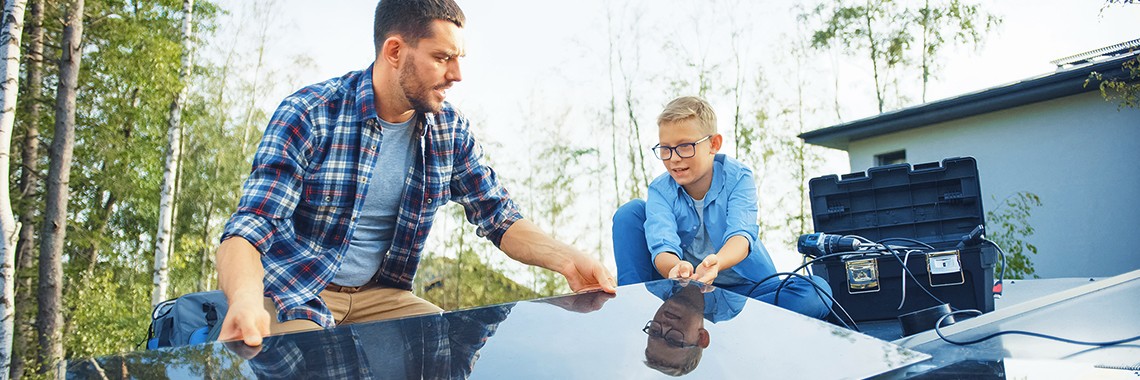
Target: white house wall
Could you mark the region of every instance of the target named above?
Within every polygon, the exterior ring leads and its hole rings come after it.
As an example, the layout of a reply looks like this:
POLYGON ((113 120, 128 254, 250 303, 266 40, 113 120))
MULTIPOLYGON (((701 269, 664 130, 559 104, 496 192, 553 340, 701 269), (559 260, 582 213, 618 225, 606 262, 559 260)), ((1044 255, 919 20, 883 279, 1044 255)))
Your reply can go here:
POLYGON ((991 210, 1012 193, 1027 191, 1039 195, 1044 205, 1032 211, 1030 222, 1037 232, 1026 240, 1038 247, 1040 253, 1030 258, 1039 277, 1112 276, 1140 268, 1140 109, 1117 109, 1116 104, 1104 101, 1096 91, 852 142, 848 148, 852 171, 861 171, 873 166, 875 155, 904 149, 909 163, 930 162, 957 156, 972 156, 977 159, 985 209, 991 210))

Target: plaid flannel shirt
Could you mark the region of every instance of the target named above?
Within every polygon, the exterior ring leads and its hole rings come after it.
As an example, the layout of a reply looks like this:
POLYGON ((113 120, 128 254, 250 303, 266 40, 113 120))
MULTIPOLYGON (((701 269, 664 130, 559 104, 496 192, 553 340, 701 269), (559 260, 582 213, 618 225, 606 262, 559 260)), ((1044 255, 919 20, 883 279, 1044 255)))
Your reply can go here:
MULTIPOLYGON (((375 108, 371 66, 365 69, 304 88, 285 99, 271 118, 255 155, 250 175, 244 184, 238 208, 225 227, 221 240, 236 236, 246 239, 259 250, 265 271, 265 295, 276 303, 279 321, 307 318, 326 328, 335 325, 332 315, 319 295, 338 270, 361 211, 380 145, 381 129, 375 108)), ((437 209, 449 200, 463 204, 468 221, 478 226, 477 233, 498 246, 505 231, 522 216, 491 168, 482 163, 482 150, 469 131, 469 121, 446 102, 440 113, 416 114, 418 142, 416 160, 407 178, 390 251, 384 256, 375 281, 382 285, 410 290, 422 251, 437 209)))

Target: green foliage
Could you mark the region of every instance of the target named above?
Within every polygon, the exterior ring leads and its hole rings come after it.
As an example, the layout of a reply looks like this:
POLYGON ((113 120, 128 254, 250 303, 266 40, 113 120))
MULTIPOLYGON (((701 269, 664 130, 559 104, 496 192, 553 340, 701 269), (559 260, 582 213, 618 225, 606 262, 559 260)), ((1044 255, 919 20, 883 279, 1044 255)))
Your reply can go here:
POLYGON ((65 344, 69 358, 82 358, 135 350, 146 337, 146 332, 149 325, 150 301, 150 281, 149 272, 140 273, 132 270, 102 270, 90 277, 76 278, 72 280, 71 289, 65 296, 65 318, 69 321, 65 344))
POLYGON ((537 298, 539 293, 513 281, 492 267, 470 257, 458 260, 437 255, 428 257, 421 261, 417 276, 415 289, 418 296, 446 310, 454 310, 494 304, 506 303, 520 300, 537 298))
POLYGON ((836 2, 830 12, 822 4, 815 9, 815 14, 824 18, 824 24, 813 33, 811 46, 818 49, 826 48, 835 43, 845 47, 849 54, 863 53, 872 66, 879 112, 883 112, 885 104, 885 93, 889 87, 885 76, 896 67, 908 62, 905 53, 915 37, 906 29, 911 16, 910 11, 891 0, 872 0, 861 3, 853 3, 836 2))
POLYGON ((1103 73, 1094 72, 1090 73, 1084 84, 1087 87, 1090 82, 1095 80, 1099 82, 1099 90, 1102 96, 1106 101, 1113 102, 1119 102, 1118 106, 1118 110, 1126 107, 1140 109, 1140 54, 1138 56, 1130 60, 1125 61, 1122 65, 1122 70, 1127 73, 1127 79, 1119 79, 1113 78, 1105 80, 1103 73))
MULTIPOLYGON (((1036 278, 1031 256, 1038 253, 1037 247, 1027 240, 1036 232, 1029 220, 1034 208, 1042 206, 1041 199, 1035 194, 1028 192, 1019 192, 1009 196, 1001 201, 997 207, 985 214, 988 227, 987 236, 1005 250, 1007 268, 1005 272, 1005 278, 1019 279, 1030 276, 1036 278)), ((1000 262, 995 268, 995 278, 1001 271, 1000 262)))
MULTIPOLYGON (((847 54, 864 58, 871 65, 879 113, 884 112, 888 97, 888 90, 895 89, 900 73, 912 68, 914 64, 912 56, 916 47, 921 60, 918 64, 922 80, 922 95, 924 102, 926 85, 937 68, 938 56, 949 38, 953 42, 977 46, 981 44, 984 34, 1000 22, 1000 18, 984 12, 980 5, 969 4, 956 0, 928 0, 917 7, 914 2, 897 2, 893 0, 849 0, 823 3, 810 12, 804 12, 799 17, 804 22, 817 17, 821 22, 812 34, 811 47, 822 50, 839 46, 847 54)), ((905 103, 906 97, 899 92, 897 100, 905 103)))
MULTIPOLYGON (((70 359, 134 350, 144 338, 149 322, 153 233, 157 228, 158 201, 170 103, 180 83, 182 2, 173 0, 151 1, 88 0, 78 92, 75 157, 71 175, 68 232, 64 256, 64 280, 65 354, 70 359)), ((210 113, 216 113, 200 90, 194 92, 184 109, 185 143, 195 150, 186 155, 183 174, 193 197, 224 202, 230 207, 240 180, 229 163, 243 161, 225 144, 230 141, 210 113), (202 181, 204 171, 213 174, 210 181, 202 181)), ((39 127, 44 145, 50 143, 52 119, 50 104, 58 77, 51 59, 57 58, 63 4, 48 2, 45 11, 44 93, 20 98, 21 102, 38 101, 44 109, 39 120, 17 119, 25 132, 30 124, 39 127)), ((200 260, 190 260, 176 247, 172 272, 179 294, 197 289, 183 284, 201 277, 200 260)), ((209 39, 220 11, 212 2, 196 1, 194 19, 198 46, 209 39)), ((217 217, 198 212, 197 201, 183 198, 180 228, 217 222, 217 217)), ((191 83, 219 82, 208 62, 196 68, 191 83)), ((25 210, 42 207, 42 194, 20 201, 25 210)), ((34 349, 24 353, 27 374, 35 370, 34 349)), ((41 154, 40 161, 31 165, 42 178, 48 155, 41 154)), ((202 249, 196 239, 180 249, 202 249)))
POLYGON ((1001 19, 993 15, 988 14, 981 9, 980 5, 964 3, 960 0, 938 1, 932 5, 930 0, 927 0, 922 7, 918 8, 913 22, 921 27, 921 53, 922 59, 921 63, 923 90, 922 99, 925 103, 926 88, 927 84, 938 67, 938 56, 947 42, 947 35, 955 43, 970 45, 976 47, 980 46, 984 38, 984 34, 1000 23, 1001 19))

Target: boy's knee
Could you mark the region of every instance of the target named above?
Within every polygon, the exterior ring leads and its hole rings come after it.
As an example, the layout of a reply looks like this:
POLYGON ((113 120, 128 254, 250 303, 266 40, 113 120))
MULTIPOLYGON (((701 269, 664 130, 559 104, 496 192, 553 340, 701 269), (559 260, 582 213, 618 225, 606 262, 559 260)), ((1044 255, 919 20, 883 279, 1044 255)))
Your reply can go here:
POLYGON ((815 302, 809 302, 807 309, 802 311, 804 314, 822 319, 827 317, 831 310, 833 305, 831 300, 832 290, 827 282, 820 277, 814 276, 807 276, 806 280, 799 285, 805 287, 805 291, 817 296, 815 302))
POLYGON ((646 202, 641 199, 633 199, 617 209, 613 217, 613 223, 615 227, 621 224, 626 224, 635 223, 639 225, 643 224, 645 221, 645 210, 646 202))

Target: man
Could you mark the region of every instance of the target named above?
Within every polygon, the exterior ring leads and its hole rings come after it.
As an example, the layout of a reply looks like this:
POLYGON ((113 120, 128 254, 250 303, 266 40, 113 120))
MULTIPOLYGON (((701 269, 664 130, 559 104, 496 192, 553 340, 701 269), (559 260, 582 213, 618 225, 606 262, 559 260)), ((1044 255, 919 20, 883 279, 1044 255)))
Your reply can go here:
POLYGON ((377 5, 374 35, 377 56, 371 67, 304 88, 284 100, 271 119, 254 159, 253 168, 237 210, 225 228, 217 255, 219 284, 230 302, 219 340, 243 340, 246 345, 258 346, 265 335, 442 311, 410 293, 411 283, 436 210, 450 199, 464 205, 468 221, 478 226, 478 232, 515 260, 561 273, 574 291, 600 288, 613 294, 614 279, 598 261, 569 246, 555 241, 522 216, 492 170, 481 161, 481 150, 470 134, 469 121, 444 100, 448 87, 462 79, 458 59, 464 55, 463 12, 452 0, 383 0, 377 5))

